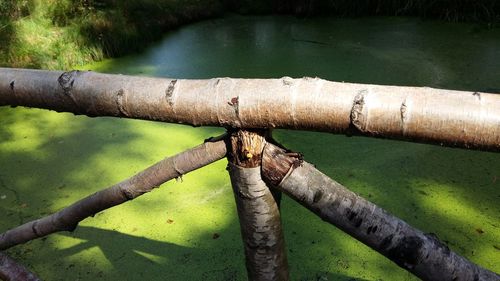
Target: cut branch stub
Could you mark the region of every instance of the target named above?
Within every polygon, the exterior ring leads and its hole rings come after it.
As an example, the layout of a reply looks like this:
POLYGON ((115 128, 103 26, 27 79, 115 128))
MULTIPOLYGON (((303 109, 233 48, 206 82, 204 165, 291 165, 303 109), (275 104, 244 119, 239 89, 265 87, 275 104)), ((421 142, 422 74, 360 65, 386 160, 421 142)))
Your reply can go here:
POLYGON ((294 163, 298 158, 291 156, 287 156, 286 151, 267 142, 263 159, 263 178, 270 182, 280 182, 276 187, 323 219, 390 259, 403 268, 424 280, 459 280, 463 281, 490 280, 500 280, 498 275, 474 264, 450 250, 447 246, 440 242, 434 234, 426 234, 412 227, 398 218, 391 215, 381 208, 350 191, 320 172, 311 164, 304 162, 300 165, 286 165, 289 169, 281 179, 276 178, 276 173, 269 174, 270 167, 277 167, 285 156, 291 158, 285 163, 294 163), (265 155, 275 155, 269 158, 265 155))
POLYGON ((264 180, 271 184, 273 186, 278 186, 281 182, 288 174, 293 168, 298 166, 302 164, 303 159, 301 154, 288 151, 270 143, 264 147, 265 148, 262 154, 262 172, 264 180))
POLYGON ((230 142, 231 146, 229 170, 239 217, 241 233, 244 244, 247 271, 249 280, 288 280, 288 268, 283 234, 278 203, 270 190, 261 177, 261 158, 263 148, 266 142, 263 132, 238 131, 232 134, 230 142))
POLYGON ((266 143, 265 134, 266 136, 266 131, 262 130, 237 130, 231 134, 230 141, 230 149, 231 153, 228 154, 229 161, 241 167, 251 168, 252 167, 261 167, 262 152, 266 143))

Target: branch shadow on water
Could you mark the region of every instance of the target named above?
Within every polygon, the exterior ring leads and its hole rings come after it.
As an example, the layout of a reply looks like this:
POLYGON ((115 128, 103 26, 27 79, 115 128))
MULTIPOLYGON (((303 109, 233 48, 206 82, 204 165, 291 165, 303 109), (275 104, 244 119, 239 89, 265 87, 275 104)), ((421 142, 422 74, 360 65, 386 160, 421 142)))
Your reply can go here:
MULTIPOLYGON (((244 260, 238 222, 224 161, 184 176, 183 182, 172 182, 131 202, 111 209, 83 222, 74 234, 56 235, 13 248, 10 252, 47 280, 58 280, 69 274, 77 274, 81 280, 92 280, 96 278, 138 280, 170 277, 176 279, 240 280, 245 278, 244 260), (213 239, 215 232, 221 237, 213 239)), ((500 165, 495 154, 392 141, 352 138, 315 133, 278 131, 276 135, 287 147, 304 153, 307 160, 317 165, 320 170, 365 197, 426 232, 434 232, 454 250, 493 271, 498 240, 494 234, 498 229, 498 208, 496 201, 499 181, 495 181, 500 165), (461 210, 479 212, 462 215, 461 210), (449 198, 442 193, 453 192, 449 198)), ((206 137, 219 134, 216 130, 208 128, 192 128, 139 121, 131 121, 107 118, 92 119, 37 110, 2 109, 0 153, 1 180, 0 193, 7 196, 0 205, 0 225, 2 230, 56 211, 78 199, 130 176, 164 157, 198 144, 206 137)), ((359 280, 352 277, 370 280, 391 276, 398 280, 414 280, 406 273, 331 226, 327 225, 289 199, 284 199, 282 215, 292 277, 301 280, 359 280)))
MULTIPOLYGON (((92 119, 34 109, 11 108, 0 108, 0 214, 0 232, 31 220, 53 213, 79 199, 131 176, 161 159, 202 143, 205 138, 219 134, 220 130, 208 128, 196 129, 150 122, 107 118, 92 119)), ((196 214, 202 223, 193 222, 191 230, 188 218, 176 210, 176 204, 164 204, 173 201, 188 190, 186 197, 197 193, 196 187, 225 186, 220 184, 220 175, 206 180, 191 180, 192 176, 188 175, 183 178, 186 183, 173 182, 133 201, 100 213, 96 217, 85 220, 75 233, 90 241, 63 251, 72 242, 59 235, 54 235, 12 248, 8 252, 35 271, 45 280, 62 280, 67 274, 77 274, 80 280, 94 280, 100 276, 117 280, 143 280, 142 275, 146 274, 151 279, 163 280, 167 275, 160 263, 168 261, 170 275, 182 279, 183 273, 190 276, 213 275, 228 280, 237 280, 229 277, 243 272, 241 266, 229 267, 241 248, 233 246, 238 240, 215 251, 198 249, 199 239, 211 241, 214 231, 222 232, 222 226, 208 233, 206 224, 223 223, 234 221, 234 212, 218 220, 211 218, 217 210, 205 216, 196 214), (194 270, 181 266, 185 257, 189 260, 190 252, 199 252, 195 264, 201 264, 205 271, 194 270), (187 225, 182 233, 171 232, 162 234, 170 218, 175 219, 174 226, 187 225), (158 238, 156 242, 140 246, 144 241, 126 234, 136 232, 140 235, 158 238), (97 254, 89 259, 76 253, 91 251, 97 245, 104 255, 97 254), (192 248, 177 246, 167 241, 175 240, 192 248), (116 238, 119 229, 123 232, 124 241, 116 238), (120 257, 123 253, 127 254, 126 262, 120 264, 120 257), (136 263, 147 268, 147 273, 138 266, 131 270, 136 263), (217 255, 221 256, 220 263, 214 262, 217 255), (100 227, 86 227, 87 223, 100 227), (138 250, 125 251, 123 247, 138 250), (213 220, 204 224, 203 219, 213 220), (214 260, 208 263, 202 258, 214 260), (164 242, 168 247, 158 246, 164 242), (163 227, 154 226, 161 223, 163 227), (99 237, 103 239, 94 242, 99 237)), ((223 163, 214 165, 210 172, 199 171, 204 179, 215 170, 224 172, 223 163)), ((217 196, 222 193, 206 188, 200 192, 205 195, 213 193, 217 196)), ((197 208, 189 201, 183 208, 197 208)), ((239 235, 237 225, 234 233, 239 235)))
MULTIPOLYGON (((71 247, 57 251, 58 256, 68 257, 95 248, 102 252, 113 269, 105 272, 98 272, 97 275, 105 279, 137 280, 143 278, 150 280, 178 279, 191 280, 240 280, 244 277, 239 274, 238 269, 227 260, 231 258, 227 253, 234 250, 223 245, 217 248, 204 249, 197 247, 193 248, 182 246, 167 242, 132 235, 115 231, 83 226, 78 228, 74 233, 63 233, 64 236, 81 240, 81 242, 71 247), (207 257, 214 257, 214 252, 218 253, 218 258, 214 260, 207 260, 207 257), (200 266, 207 270, 201 273, 200 266), (183 272, 182 276, 178 276, 179 272, 183 272), (209 267, 203 266, 209 263, 209 267)), ((325 272, 300 280, 364 280, 325 272)), ((82 271, 91 270, 93 266, 83 265, 82 271)), ((68 267, 80 266, 70 263, 68 267)))
MULTIPOLYGON (((109 280, 241 280, 246 278, 243 250, 233 197, 224 160, 184 176, 182 181, 173 181, 132 201, 105 211, 83 221, 73 234, 60 233, 12 248, 8 252, 46 280, 63 280, 70 275, 80 280, 104 279, 109 280)), ((34 109, 2 108, 0 125, 0 173, 2 181, 0 195, 7 196, 0 201, 0 225, 1 231, 54 212, 81 198, 126 178, 168 155, 175 154, 200 143, 207 137, 220 134, 220 130, 209 128, 194 128, 150 122, 107 118, 92 119, 34 109)), ((289 252, 292 278, 300 280, 362 280, 363 276, 349 273, 345 260, 333 259, 330 269, 315 261, 332 259, 309 248, 309 241, 317 240, 316 232, 308 233, 302 230, 303 225, 299 223, 286 229, 289 243, 289 252), (303 246, 310 257, 300 254, 303 246), (293 238, 294 234, 302 231, 301 237, 293 238), (336 269, 339 265, 345 268, 343 272, 336 269)), ((294 211, 284 214, 284 220, 294 219, 294 211)), ((341 245, 343 241, 336 241, 335 247, 341 245)))
MULTIPOLYGON (((187 247, 164 241, 159 241, 143 237, 136 236, 111 230, 82 226, 73 233, 64 233, 65 236, 83 240, 78 245, 57 251, 57 254, 67 257, 83 252, 95 247, 105 256, 112 269, 106 272, 97 273, 105 279, 120 280, 136 280, 143 278, 150 280, 164 280, 169 278, 180 278, 179 272, 184 271, 182 278, 186 280, 195 280, 201 277, 206 280, 236 280, 237 274, 234 268, 226 267, 222 263, 208 271, 204 272, 194 268, 198 264, 207 264, 206 258, 212 255, 212 249, 206 249, 187 247)), ((84 266, 83 270, 93 270, 92 267, 84 266)))

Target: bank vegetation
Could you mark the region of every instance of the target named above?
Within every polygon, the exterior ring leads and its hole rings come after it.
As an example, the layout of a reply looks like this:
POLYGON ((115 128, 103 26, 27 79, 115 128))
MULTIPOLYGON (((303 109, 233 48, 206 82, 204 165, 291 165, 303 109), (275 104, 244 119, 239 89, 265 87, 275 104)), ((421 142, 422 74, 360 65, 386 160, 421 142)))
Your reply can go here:
POLYGON ((500 22, 500 2, 495 0, 444 0, 440 1, 422 0, 392 0, 388 1, 374 0, 351 1, 347 0, 276 0, 270 1, 228 0, 32 0, 0 0, 0 66, 54 69, 66 69, 110 57, 120 56, 139 51, 167 31, 186 23, 222 15, 226 13, 255 14, 292 14, 302 17, 324 15, 349 16, 415 16, 425 18, 435 18, 450 21, 470 21, 490 27, 500 22))

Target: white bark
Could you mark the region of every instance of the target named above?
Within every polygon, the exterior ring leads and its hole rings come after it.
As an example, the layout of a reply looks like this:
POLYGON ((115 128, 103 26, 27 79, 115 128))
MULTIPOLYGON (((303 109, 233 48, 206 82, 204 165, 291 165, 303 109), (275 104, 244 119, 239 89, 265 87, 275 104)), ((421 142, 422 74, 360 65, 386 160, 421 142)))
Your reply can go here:
POLYGON ((115 116, 189 124, 195 126, 225 126, 239 128, 284 128, 321 131, 382 137, 496 151, 500 151, 500 95, 426 88, 370 85, 332 82, 316 78, 246 79, 217 78, 206 80, 180 80, 138 77, 81 72, 56 72, 0 68, 0 105, 16 105, 65 111, 92 116, 115 116))
POLYGON ((260 167, 248 168, 240 167, 230 163, 229 170, 239 217, 241 233, 244 245, 247 273, 248 271, 248 279, 252 281, 283 281, 288 280, 288 269, 284 238, 282 230, 279 208, 271 192, 261 177, 260 167))

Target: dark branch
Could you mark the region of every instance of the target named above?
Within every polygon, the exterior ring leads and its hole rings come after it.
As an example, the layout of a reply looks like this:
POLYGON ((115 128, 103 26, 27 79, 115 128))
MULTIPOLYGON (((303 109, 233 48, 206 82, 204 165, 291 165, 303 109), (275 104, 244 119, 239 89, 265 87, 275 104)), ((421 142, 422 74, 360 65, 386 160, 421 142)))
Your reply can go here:
POLYGON ((95 193, 69 206, 58 212, 34 221, 29 222, 20 226, 0 234, 0 249, 6 249, 19 244, 60 231, 70 231, 74 230, 80 221, 101 211, 133 199, 141 195, 150 191, 165 182, 202 167, 220 159, 226 155, 226 146, 224 140, 219 140, 215 142, 207 142, 194 148, 165 159, 159 162, 130 178, 110 187, 95 193))
POLYGON ((476 265, 452 251, 444 244, 440 242, 434 234, 426 234, 416 229, 372 203, 350 191, 320 172, 312 165, 305 162, 298 166, 291 164, 298 159, 292 156, 287 156, 286 151, 268 143, 265 148, 263 160, 263 178, 270 182, 278 182, 277 188, 322 218, 393 261, 400 266, 424 280, 459 280, 463 281, 488 280, 500 280, 500 276, 476 265), (275 167, 284 164, 289 169, 281 179, 277 178, 277 174, 266 172, 275 167), (287 162, 280 159, 290 157, 287 162), (270 157, 265 155, 275 155, 270 157))

